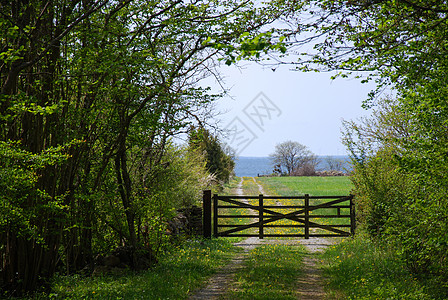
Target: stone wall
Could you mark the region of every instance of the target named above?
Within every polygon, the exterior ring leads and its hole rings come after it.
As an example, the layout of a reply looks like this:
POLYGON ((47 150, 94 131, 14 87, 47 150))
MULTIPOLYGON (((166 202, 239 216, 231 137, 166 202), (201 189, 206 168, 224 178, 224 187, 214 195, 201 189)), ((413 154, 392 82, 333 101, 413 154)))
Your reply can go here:
POLYGON ((189 236, 196 235, 198 236, 203 234, 202 213, 203 215, 202 208, 196 206, 192 206, 192 207, 180 209, 178 210, 176 215, 173 219, 168 222, 167 233, 171 235, 185 235, 189 236))

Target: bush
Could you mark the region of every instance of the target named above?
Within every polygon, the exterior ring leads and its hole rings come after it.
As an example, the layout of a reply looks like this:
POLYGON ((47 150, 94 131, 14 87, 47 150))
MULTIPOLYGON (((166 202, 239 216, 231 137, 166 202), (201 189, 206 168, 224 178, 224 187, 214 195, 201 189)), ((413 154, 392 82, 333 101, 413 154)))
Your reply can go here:
MULTIPOLYGON (((374 242, 361 232, 353 239, 345 240, 337 245, 328 248, 322 256, 323 269, 327 276, 330 289, 330 295, 335 294, 340 296, 341 291, 345 299, 413 299, 417 300, 444 299, 428 282, 418 280, 406 267, 396 254, 393 248, 374 242)), ((337 297, 337 299, 342 299, 342 297, 337 297)))
MULTIPOLYGON (((385 101, 371 119, 362 120, 361 124, 347 123, 345 141, 352 153, 354 168, 352 179, 355 189, 358 222, 370 235, 379 241, 386 242, 393 246, 406 264, 416 275, 425 277, 429 280, 438 280, 443 283, 448 282, 448 180, 443 162, 439 155, 440 149, 423 149, 421 144, 417 148, 416 141, 423 143, 421 137, 417 138, 416 126, 408 125, 413 123, 412 118, 402 113, 400 104, 385 101)), ((438 285, 448 294, 448 285, 438 285)))
POLYGON ((412 175, 398 168, 394 160, 387 151, 382 151, 362 165, 356 165, 352 178, 355 188, 358 221, 362 227, 366 228, 369 234, 379 240, 387 241, 396 247, 398 253, 412 271, 423 276, 429 275, 435 278, 444 279, 440 282, 447 282, 448 276, 447 272, 448 268, 448 228, 446 220, 446 198, 442 198, 443 189, 433 190, 412 175))
MULTIPOLYGON (((135 224, 139 246, 144 246, 158 253, 171 244, 170 236, 166 234, 169 220, 175 216, 177 209, 200 205, 202 197, 202 190, 209 188, 214 184, 214 178, 206 170, 204 157, 200 154, 187 148, 169 144, 157 165, 143 164, 139 156, 141 151, 135 151, 132 158, 134 167, 131 171, 134 181, 133 195, 135 219, 135 224)), ((121 206, 114 194, 104 193, 97 195, 97 210, 99 218, 94 237, 94 250, 98 252, 106 252, 118 245, 116 241, 122 238, 121 234, 125 233, 125 222, 124 211, 115 209, 121 206)), ((108 189, 112 190, 116 188, 112 183, 108 189)))

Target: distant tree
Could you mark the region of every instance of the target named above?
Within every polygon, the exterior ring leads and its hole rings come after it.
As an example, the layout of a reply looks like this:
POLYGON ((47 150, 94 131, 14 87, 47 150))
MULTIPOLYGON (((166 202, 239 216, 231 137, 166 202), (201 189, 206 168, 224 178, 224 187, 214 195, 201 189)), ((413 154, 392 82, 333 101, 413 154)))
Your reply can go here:
POLYGON ((304 160, 293 172, 291 175, 296 176, 315 176, 316 174, 316 168, 319 163, 319 160, 317 156, 311 153, 311 155, 305 159, 304 160))
POLYGON ((335 157, 331 156, 327 156, 325 159, 326 162, 329 170, 332 171, 343 171, 344 165, 344 160, 340 159, 338 159, 335 157))
POLYGON ((285 168, 288 175, 300 174, 301 175, 311 175, 307 173, 312 169, 313 171, 317 161, 315 155, 305 146, 297 142, 291 141, 286 141, 276 145, 274 153, 270 154, 270 158, 272 159, 274 165, 280 166, 280 170, 281 169, 285 168), (307 174, 302 174, 305 169, 307 174))

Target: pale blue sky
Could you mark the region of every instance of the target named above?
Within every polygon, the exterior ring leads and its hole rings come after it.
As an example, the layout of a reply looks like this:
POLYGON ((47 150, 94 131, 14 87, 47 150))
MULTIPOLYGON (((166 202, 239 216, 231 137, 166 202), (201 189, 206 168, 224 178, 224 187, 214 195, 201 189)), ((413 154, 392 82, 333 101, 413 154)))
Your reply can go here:
MULTIPOLYGON (((285 67, 279 68, 274 72, 269 68, 247 63, 245 68, 241 70, 233 66, 222 66, 220 70, 225 78, 225 86, 230 88, 230 95, 234 98, 226 97, 219 101, 218 109, 228 112, 219 116, 221 128, 234 128, 235 132, 225 139, 242 156, 267 156, 273 152, 276 144, 289 140, 296 141, 308 147, 317 155, 347 155, 346 150, 341 141, 341 119, 352 120, 371 113, 361 108, 362 101, 366 99, 368 93, 375 87, 371 84, 361 84, 357 79, 341 79, 331 80, 331 73, 307 73, 292 71, 285 67)), ((210 78, 200 84, 209 85, 215 91, 219 91, 219 85, 210 78)))

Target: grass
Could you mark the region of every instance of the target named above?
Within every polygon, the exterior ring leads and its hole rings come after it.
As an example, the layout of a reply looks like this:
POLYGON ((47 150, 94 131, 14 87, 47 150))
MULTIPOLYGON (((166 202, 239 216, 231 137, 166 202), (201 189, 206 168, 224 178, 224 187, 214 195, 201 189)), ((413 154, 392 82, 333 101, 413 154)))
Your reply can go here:
POLYGON ((325 276, 328 280, 328 290, 332 299, 407 299, 405 300, 445 299, 429 294, 430 290, 425 286, 425 282, 420 281, 411 274, 397 257, 392 249, 373 243, 364 235, 360 234, 356 238, 346 240, 337 245, 331 247, 322 255, 321 262, 325 276))
POLYGON ((161 259, 159 264, 153 269, 139 273, 130 273, 125 276, 113 276, 91 277, 87 278, 79 276, 61 276, 56 278, 53 287, 53 292, 49 295, 36 295, 34 299, 162 299, 187 299, 191 291, 204 285, 204 281, 226 263, 238 250, 226 239, 190 241, 181 247, 175 248, 161 259))
POLYGON ((250 251, 248 257, 244 263, 244 268, 235 274, 234 281, 229 291, 221 299, 297 299, 297 279, 300 275, 300 271, 302 264, 302 259, 305 252, 304 246, 272 245, 263 245, 250 251))

